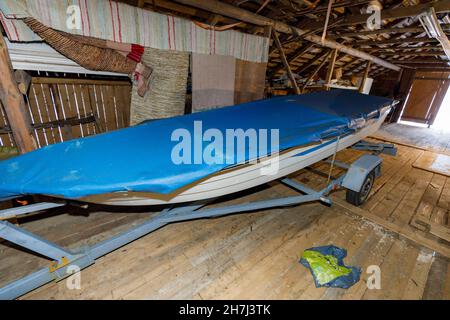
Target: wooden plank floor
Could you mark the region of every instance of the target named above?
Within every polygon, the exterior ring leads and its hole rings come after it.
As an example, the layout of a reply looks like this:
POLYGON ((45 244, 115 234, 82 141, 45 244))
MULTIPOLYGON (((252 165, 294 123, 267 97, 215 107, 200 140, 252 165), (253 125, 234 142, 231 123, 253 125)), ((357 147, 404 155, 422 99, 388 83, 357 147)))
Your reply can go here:
MULTIPOLYGON (((142 238, 102 258, 81 273, 81 290, 68 290, 65 282, 51 283, 25 295, 23 299, 280 299, 450 299, 450 267, 448 259, 435 254, 430 250, 398 237, 375 224, 352 216, 344 209, 336 205, 329 207, 315 203, 284 209, 280 209, 172 224, 142 238), (347 264, 362 267, 362 281, 348 290, 315 288, 311 275, 298 261, 301 254, 307 248, 330 244, 348 249, 347 264), (368 290, 366 283, 369 275, 366 271, 369 266, 379 266, 381 270, 381 290, 368 290)), ((449 244, 428 233, 411 226, 410 222, 418 208, 431 204, 431 214, 438 211, 436 219, 447 224, 450 205, 450 178, 413 168, 412 164, 423 151, 400 145, 398 157, 384 156, 383 175, 377 180, 373 193, 363 209, 444 245, 449 244)), ((69 214, 53 210, 46 219, 21 221, 22 226, 60 244, 73 247, 97 242, 149 217, 150 213, 101 212, 97 207, 87 211, 75 208, 69 214)), ((48 265, 47 261, 16 249, 3 242, 0 246, 0 286, 39 267, 48 265)), ((276 182, 251 194, 243 194, 240 199, 228 200, 234 203, 292 195, 293 191, 276 182)), ((319 164, 310 169, 300 171, 294 178, 315 188, 324 187, 327 179, 316 172, 328 172, 328 165, 319 164)), ((338 154, 338 160, 349 162, 360 156, 361 152, 346 150, 338 154)), ((346 192, 339 191, 334 195, 343 199, 346 192)), ((335 169, 333 176, 342 171, 335 169)))
POLYGON ((410 126, 409 125, 393 123, 385 126, 378 131, 376 135, 377 137, 389 140, 416 146, 438 152, 449 154, 450 152, 450 132, 436 129, 432 129, 420 127, 410 126))

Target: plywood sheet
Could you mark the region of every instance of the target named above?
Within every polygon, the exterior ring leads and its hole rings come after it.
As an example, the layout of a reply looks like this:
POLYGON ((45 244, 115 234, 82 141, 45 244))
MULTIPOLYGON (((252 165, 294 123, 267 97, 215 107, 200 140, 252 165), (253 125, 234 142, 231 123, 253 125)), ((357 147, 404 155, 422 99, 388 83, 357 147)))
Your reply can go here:
POLYGON ((257 63, 236 59, 236 69, 235 92, 235 104, 243 103, 264 99, 265 79, 267 64, 263 63, 257 63))
POLYGON ((450 177, 450 156, 442 154, 427 151, 420 157, 419 157, 413 165, 413 167, 440 174, 445 175, 450 177))
POLYGON ((429 118, 429 114, 431 106, 435 98, 437 89, 442 81, 438 80, 420 80, 416 79, 413 84, 407 104, 403 113, 402 119, 407 119, 421 121, 426 123, 429 118))

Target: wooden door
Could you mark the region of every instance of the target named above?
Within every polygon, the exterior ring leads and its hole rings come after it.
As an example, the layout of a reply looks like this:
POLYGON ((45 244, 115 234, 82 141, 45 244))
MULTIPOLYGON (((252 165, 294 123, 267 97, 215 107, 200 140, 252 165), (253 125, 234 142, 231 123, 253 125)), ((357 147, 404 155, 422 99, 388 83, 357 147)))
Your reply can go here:
POLYGON ((442 72, 438 73, 419 73, 417 74, 410 91, 401 119, 403 120, 432 125, 447 92, 450 82, 449 77, 450 73, 445 73, 442 72))

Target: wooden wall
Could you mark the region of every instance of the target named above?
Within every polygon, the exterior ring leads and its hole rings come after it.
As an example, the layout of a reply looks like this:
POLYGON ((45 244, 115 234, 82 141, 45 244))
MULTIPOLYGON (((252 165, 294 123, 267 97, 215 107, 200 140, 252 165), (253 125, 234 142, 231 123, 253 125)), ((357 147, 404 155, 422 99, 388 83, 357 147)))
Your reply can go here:
MULTIPOLYGON (((119 80, 99 80, 76 78, 48 77, 34 77, 27 96, 26 101, 30 114, 34 136, 39 147, 60 142, 104 132, 110 131, 129 126, 130 118, 131 82, 119 80)), ((0 146, 14 146, 14 142, 3 108, 0 108, 0 146)))

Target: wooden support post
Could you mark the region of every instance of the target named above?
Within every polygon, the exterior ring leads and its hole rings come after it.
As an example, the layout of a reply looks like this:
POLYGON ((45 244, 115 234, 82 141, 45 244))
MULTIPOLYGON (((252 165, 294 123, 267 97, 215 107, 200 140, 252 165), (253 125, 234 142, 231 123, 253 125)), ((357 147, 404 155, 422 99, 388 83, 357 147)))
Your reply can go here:
POLYGON ((14 141, 22 154, 33 150, 37 147, 30 132, 30 116, 26 107, 23 95, 20 92, 15 79, 6 43, 2 37, 0 37, 0 73, 2 78, 0 82, 0 100, 3 105, 10 126, 13 132, 14 141))
POLYGON ((331 88, 330 87, 333 76, 336 60, 338 52, 338 50, 334 49, 331 54, 328 71, 327 73, 326 80, 326 89, 328 92, 331 88))
POLYGON ((299 88, 293 73, 288 62, 285 54, 278 36, 277 32, 274 30, 272 30, 272 35, 277 47, 280 54, 281 59, 286 69, 289 78, 293 87, 294 87, 296 94, 301 94, 301 92, 299 88))
POLYGON ((15 79, 18 86, 19 90, 23 95, 27 95, 28 91, 29 88, 31 84, 32 78, 26 71, 22 70, 18 70, 14 72, 15 78, 15 79))
POLYGON ((372 65, 371 61, 368 61, 367 64, 363 77, 361 81, 360 87, 359 88, 359 92, 362 93, 363 93, 367 80, 370 70, 372 66, 372 65))
POLYGON ((327 10, 325 23, 322 36, 322 42, 324 42, 326 38, 328 26, 330 18, 332 11, 333 0, 327 0, 329 1, 327 10))
POLYGON ((264 26, 264 31, 263 36, 270 39, 269 40, 269 42, 272 36, 272 28, 273 30, 272 26, 266 26, 265 28, 264 26))
POLYGON ((332 52, 328 52, 326 56, 323 61, 319 64, 310 76, 306 81, 302 89, 303 92, 309 84, 313 79, 314 77, 321 69, 326 63, 327 62, 329 57, 332 52))

